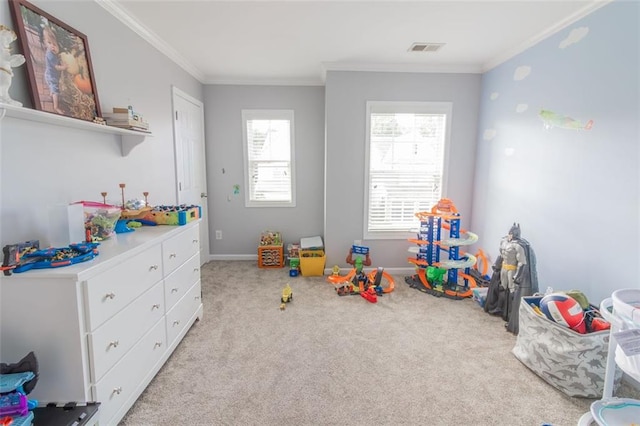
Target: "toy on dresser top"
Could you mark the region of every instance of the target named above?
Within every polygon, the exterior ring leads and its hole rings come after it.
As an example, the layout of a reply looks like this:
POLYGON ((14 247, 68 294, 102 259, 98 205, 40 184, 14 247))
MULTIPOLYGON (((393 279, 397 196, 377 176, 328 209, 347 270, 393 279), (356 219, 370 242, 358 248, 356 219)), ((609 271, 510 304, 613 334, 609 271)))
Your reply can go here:
POLYGON ((144 215, 143 219, 156 223, 158 225, 185 225, 190 222, 198 219, 202 217, 201 207, 196 205, 181 205, 175 206, 161 205, 154 207, 144 215))
POLYGON ((63 267, 91 260, 99 254, 97 247, 100 243, 77 243, 71 244, 67 247, 57 248, 52 247, 40 249, 38 240, 33 240, 18 244, 6 245, 3 249, 3 261, 1 269, 5 276, 10 276, 12 272, 19 273, 34 269, 42 269, 63 267))

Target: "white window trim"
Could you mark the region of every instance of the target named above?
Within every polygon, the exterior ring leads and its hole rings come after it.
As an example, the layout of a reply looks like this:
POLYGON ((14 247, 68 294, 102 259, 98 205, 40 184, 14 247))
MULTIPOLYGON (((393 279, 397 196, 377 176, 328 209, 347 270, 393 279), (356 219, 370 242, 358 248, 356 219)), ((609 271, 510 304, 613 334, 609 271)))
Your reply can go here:
MULTIPOLYGON (((441 198, 446 198, 448 176, 449 172, 449 158, 451 131, 453 116, 453 106, 452 102, 413 102, 391 101, 366 101, 366 131, 365 154, 364 181, 363 238, 373 240, 395 239, 402 240, 415 237, 418 230, 414 229, 403 231, 369 231, 368 226, 369 204, 369 186, 371 127, 371 113, 391 112, 402 113, 402 112, 413 113, 418 112, 423 113, 446 114, 447 118, 443 158, 443 169, 441 198)), ((418 223, 416 218, 416 228, 418 223)))
POLYGON ((296 184, 295 151, 295 135, 294 110, 265 110, 242 110, 242 127, 243 145, 244 179, 245 207, 296 207, 296 184), (291 202, 255 201, 250 200, 248 145, 247 124, 247 120, 261 120, 267 120, 271 119, 282 120, 289 120, 290 126, 290 150, 291 172, 291 202))

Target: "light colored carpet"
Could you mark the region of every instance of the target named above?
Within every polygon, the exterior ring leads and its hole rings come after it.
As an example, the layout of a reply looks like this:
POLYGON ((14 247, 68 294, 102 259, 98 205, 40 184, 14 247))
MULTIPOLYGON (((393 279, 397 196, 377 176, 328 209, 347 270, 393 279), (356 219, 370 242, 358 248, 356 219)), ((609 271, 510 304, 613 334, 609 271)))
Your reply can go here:
POLYGON ((589 410, 591 400, 567 397, 536 376, 511 354, 516 337, 505 331, 502 320, 487 314, 471 299, 457 301, 425 294, 409 287, 402 276, 395 276, 396 290, 379 298, 378 304, 371 304, 359 296, 339 296, 324 277, 288 277, 288 269, 259 269, 253 261, 212 261, 202 268, 204 319, 193 326, 166 364, 122 421, 122 425, 520 425, 574 426, 582 414, 589 410), (281 291, 290 282, 295 297, 284 311, 279 310, 281 291))

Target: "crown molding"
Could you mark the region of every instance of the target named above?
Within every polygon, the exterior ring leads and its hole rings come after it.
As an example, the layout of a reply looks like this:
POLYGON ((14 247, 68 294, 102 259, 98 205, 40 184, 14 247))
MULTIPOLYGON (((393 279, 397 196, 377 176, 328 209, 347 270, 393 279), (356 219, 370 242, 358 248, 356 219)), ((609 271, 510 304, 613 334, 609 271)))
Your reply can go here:
POLYGON ((593 0, 591 3, 562 20, 551 26, 542 32, 532 37, 518 46, 503 53, 484 63, 481 72, 483 73, 488 71, 505 62, 528 49, 547 38, 562 30, 581 19, 592 13, 596 10, 612 2, 614 0, 593 0))
POLYGON ((441 65, 386 63, 354 63, 332 62, 325 62, 321 64, 322 67, 323 81, 325 81, 327 71, 348 71, 371 72, 429 73, 465 73, 478 74, 482 73, 482 67, 476 64, 456 65, 441 65))
POLYGON ((324 86, 324 80, 320 78, 316 79, 296 79, 294 78, 290 79, 248 78, 219 78, 208 78, 203 81, 203 84, 218 85, 249 85, 272 86, 324 86))
POLYGON ((187 60, 152 31, 143 25, 133 17, 121 6, 114 0, 95 0, 97 4, 107 11, 124 24, 174 62, 195 78, 201 83, 204 83, 205 77, 201 71, 187 60))

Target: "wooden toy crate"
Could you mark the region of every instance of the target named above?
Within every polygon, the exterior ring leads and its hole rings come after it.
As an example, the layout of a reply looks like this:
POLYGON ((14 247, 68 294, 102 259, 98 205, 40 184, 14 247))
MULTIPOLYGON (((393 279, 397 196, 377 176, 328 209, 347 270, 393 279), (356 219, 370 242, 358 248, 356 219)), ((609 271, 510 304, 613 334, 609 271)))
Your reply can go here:
POLYGON ((282 268, 284 265, 283 244, 278 245, 267 245, 258 247, 258 264, 259 268, 282 268))

